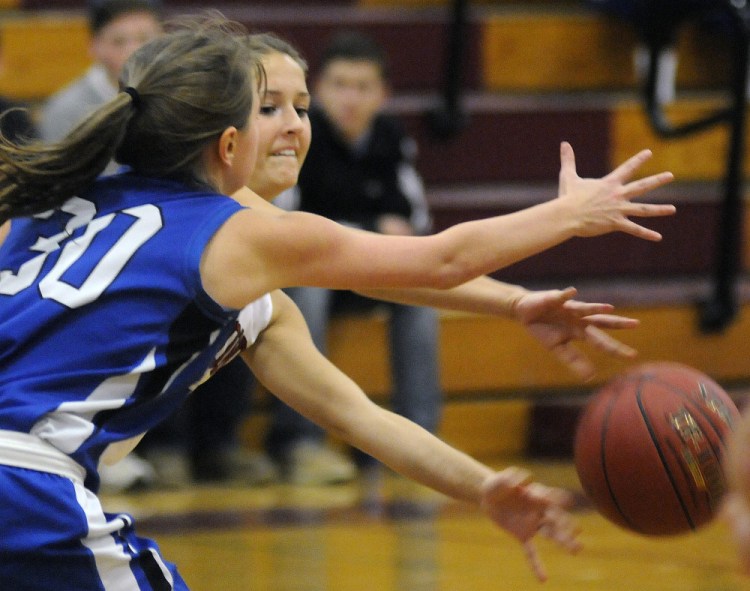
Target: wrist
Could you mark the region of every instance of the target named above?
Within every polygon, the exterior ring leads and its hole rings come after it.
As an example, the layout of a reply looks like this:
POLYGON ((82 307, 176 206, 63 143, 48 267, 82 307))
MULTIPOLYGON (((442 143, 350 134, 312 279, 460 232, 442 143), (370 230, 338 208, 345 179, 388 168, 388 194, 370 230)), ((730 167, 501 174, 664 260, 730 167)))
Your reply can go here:
POLYGON ((518 318, 518 310, 520 302, 531 291, 520 286, 513 286, 508 295, 506 312, 510 316, 518 318))
POLYGON ((549 206, 547 210, 549 216, 553 223, 561 234, 561 242, 580 235, 582 224, 580 217, 580 210, 574 207, 570 199, 562 196, 551 200, 545 204, 549 206))

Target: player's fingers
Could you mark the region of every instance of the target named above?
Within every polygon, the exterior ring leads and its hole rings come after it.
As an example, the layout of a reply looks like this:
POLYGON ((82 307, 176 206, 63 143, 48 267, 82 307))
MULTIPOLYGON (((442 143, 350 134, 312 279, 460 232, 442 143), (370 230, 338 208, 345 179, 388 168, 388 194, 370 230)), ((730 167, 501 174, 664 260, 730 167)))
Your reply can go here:
POLYGON ((573 287, 574 286, 570 286, 565 288, 558 290, 560 300, 563 301, 572 300, 578 292, 577 288, 573 287))
POLYGON ((532 570, 539 581, 543 582, 547 580, 547 574, 543 564, 539 556, 535 545, 531 539, 523 543, 524 550, 527 560, 530 565, 532 570))
POLYGON ((637 356, 637 351, 631 347, 621 342, 605 332, 594 326, 587 326, 585 332, 587 342, 597 349, 617 357, 630 358, 637 356))
POLYGON ((555 526, 548 524, 543 525, 539 531, 540 535, 552 541, 562 548, 567 552, 571 554, 577 554, 582 550, 583 546, 578 537, 581 530, 572 522, 555 526))
POLYGON ((580 532, 580 528, 575 520, 564 510, 557 508, 550 508, 546 513, 544 521, 539 530, 539 534, 555 542, 566 550, 571 553, 577 553, 582 549, 582 545, 578 538, 580 532))
POLYGON ((648 241, 656 242, 661 241, 662 235, 658 232, 640 225, 626 218, 620 222, 620 230, 623 232, 648 241))
POLYGON ((623 186, 624 193, 631 199, 644 194, 652 190, 669 183, 674 180, 674 175, 669 172, 664 172, 636 180, 628 183, 623 186))
POLYGON ((563 305, 564 309, 569 312, 574 313, 577 317, 582 318, 589 317, 596 318, 596 315, 602 315, 612 311, 615 307, 613 305, 605 303, 598 303, 584 302, 576 300, 568 300, 563 305))
POLYGON ((651 150, 645 149, 631 157, 611 172, 606 178, 612 178, 621 181, 629 179, 642 164, 648 160, 652 155, 651 150))
POLYGON ((628 202, 622 206, 621 212, 626 218, 634 217, 645 218, 669 216, 676 213, 676 207, 671 204, 659 204, 635 202, 628 202))
POLYGON ((624 184, 623 189, 628 197, 632 199, 657 188, 672 182, 675 176, 670 172, 660 172, 662 173, 652 175, 624 184))
POLYGON ((577 177, 575 157, 572 147, 568 142, 561 142, 560 149, 560 155, 561 165, 559 177, 559 194, 561 195, 567 192, 569 180, 573 179, 577 177))
POLYGON ((573 287, 569 287, 559 290, 551 290, 546 293, 546 298, 547 308, 550 309, 560 306, 567 307, 572 302, 574 302, 573 298, 577 295, 577 289, 573 287))
POLYGON ((555 356, 572 371, 582 379, 587 380, 591 378, 595 373, 595 368, 592 362, 576 347, 569 342, 563 342, 552 347, 552 351, 555 356))
POLYGON ((635 318, 625 317, 619 315, 609 314, 594 313, 590 314, 587 314, 581 319, 590 327, 613 329, 633 328, 640 325, 640 320, 635 318))
POLYGON ((573 498, 569 492, 561 488, 548 486, 538 482, 530 482, 526 487, 526 492, 527 496, 541 502, 548 507, 555 507, 559 508, 572 506, 573 498))

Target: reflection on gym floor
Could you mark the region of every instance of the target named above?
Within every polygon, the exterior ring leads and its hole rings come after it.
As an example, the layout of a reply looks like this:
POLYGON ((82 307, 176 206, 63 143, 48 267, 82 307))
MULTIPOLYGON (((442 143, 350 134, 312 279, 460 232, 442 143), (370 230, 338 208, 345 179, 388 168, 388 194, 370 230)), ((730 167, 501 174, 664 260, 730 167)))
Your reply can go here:
MULTIPOLYGON (((483 591, 541 589, 525 563, 522 548, 471 507, 455 503, 405 479, 388 474, 349 485, 320 488, 279 485, 253 489, 197 487, 177 492, 157 492, 105 497, 106 509, 134 513, 140 534, 156 538, 168 560, 175 561, 193 591, 483 591)), ((671 538, 646 538, 623 531, 590 510, 581 493, 574 469, 568 462, 523 462, 542 482, 571 488, 580 500, 576 509, 583 531, 584 552, 570 557, 545 540, 538 542, 551 579, 542 587, 549 591, 595 590, 610 591, 732 591, 750 588, 750 580, 740 576, 726 526, 719 521, 693 534, 671 538)))

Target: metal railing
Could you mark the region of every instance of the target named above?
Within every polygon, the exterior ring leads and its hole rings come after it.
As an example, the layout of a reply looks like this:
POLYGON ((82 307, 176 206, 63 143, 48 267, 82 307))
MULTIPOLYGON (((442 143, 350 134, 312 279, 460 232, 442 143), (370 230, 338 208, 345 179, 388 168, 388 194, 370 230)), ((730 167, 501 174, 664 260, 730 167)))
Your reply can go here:
MULTIPOLYGON (((727 327, 737 314, 736 282, 740 269, 743 211, 743 199, 746 109, 750 36, 750 9, 746 0, 632 0, 633 12, 639 14, 634 23, 649 52, 648 68, 644 85, 645 107, 650 123, 657 134, 667 138, 680 138, 719 125, 728 125, 730 132, 719 224, 716 230, 716 257, 712 278, 712 294, 700 307, 700 328, 705 332, 718 332, 727 327), (676 125, 670 121, 658 96, 657 87, 662 53, 673 48, 678 31, 685 23, 707 17, 720 21, 730 41, 732 63, 729 105, 693 121, 676 125)), ((440 137, 452 137, 464 126, 467 117, 461 103, 463 61, 466 47, 467 0, 453 0, 448 30, 448 50, 440 105, 430 114, 433 132, 440 137)))
POLYGON ((711 2, 680 3, 667 0, 647 0, 646 9, 652 12, 648 25, 640 31, 649 49, 649 65, 644 87, 646 113, 653 128, 662 137, 679 138, 719 125, 729 125, 730 133, 719 222, 716 232, 716 259, 714 264, 712 293, 707 301, 701 302, 700 327, 704 332, 719 332, 729 325, 737 313, 737 277, 741 267, 741 243, 742 239, 745 132, 747 115, 748 60, 750 41, 747 3, 743 0, 715 0, 711 2), (674 45, 678 29, 687 22, 708 17, 717 20, 726 31, 731 50, 730 105, 715 110, 696 120, 678 125, 671 123, 657 95, 657 81, 659 77, 660 55, 674 45))
POLYGON ((436 136, 443 138, 450 138, 457 134, 466 124, 467 116, 461 102, 461 96, 463 84, 464 59, 466 51, 468 0, 453 0, 450 10, 450 18, 448 22, 448 49, 445 62, 443 84, 440 103, 430 114, 431 129, 436 136))

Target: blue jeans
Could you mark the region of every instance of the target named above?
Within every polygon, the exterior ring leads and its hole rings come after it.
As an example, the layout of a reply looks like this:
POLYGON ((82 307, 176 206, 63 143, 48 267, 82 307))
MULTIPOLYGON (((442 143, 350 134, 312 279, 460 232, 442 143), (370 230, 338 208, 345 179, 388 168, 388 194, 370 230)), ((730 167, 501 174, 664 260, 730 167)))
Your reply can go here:
MULTIPOLYGON (((390 316, 389 324, 390 360, 394 389, 391 399, 392 410, 432 432, 436 431, 441 417, 442 399, 440 388, 438 349, 438 323, 437 312, 431 308, 382 303, 388 308, 390 316)), ((283 455, 290 445, 302 439, 320 441, 326 436, 322 429, 286 405, 274 398, 271 423, 266 442, 269 453, 276 457, 283 455)), ((326 289, 305 287, 286 290, 289 295, 299 307, 309 326, 314 343, 323 354, 327 353, 326 346, 329 322, 338 296, 343 293, 326 289)))

